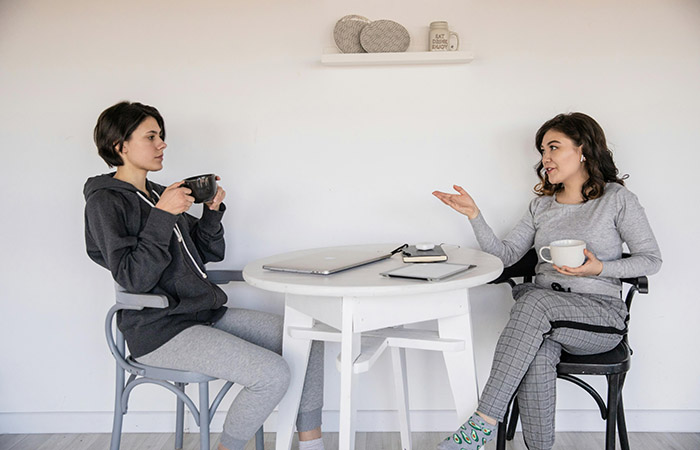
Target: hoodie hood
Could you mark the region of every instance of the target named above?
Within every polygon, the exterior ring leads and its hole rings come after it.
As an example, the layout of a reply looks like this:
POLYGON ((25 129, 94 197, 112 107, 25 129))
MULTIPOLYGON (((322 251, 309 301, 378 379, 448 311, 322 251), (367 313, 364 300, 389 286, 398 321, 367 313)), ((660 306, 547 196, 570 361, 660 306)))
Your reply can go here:
MULTIPOLYGON (((103 190, 110 190, 136 193, 140 192, 136 187, 129 183, 114 178, 115 172, 104 174, 88 178, 84 185, 83 193, 86 201, 97 192, 103 190)), ((153 190, 160 194, 162 193, 163 187, 146 180, 146 186, 149 191, 153 190)))
POLYGON ((103 189, 128 191, 135 192, 139 191, 135 187, 129 183, 114 178, 115 172, 112 173, 100 175, 88 178, 84 186, 83 193, 86 201, 95 193, 103 189))

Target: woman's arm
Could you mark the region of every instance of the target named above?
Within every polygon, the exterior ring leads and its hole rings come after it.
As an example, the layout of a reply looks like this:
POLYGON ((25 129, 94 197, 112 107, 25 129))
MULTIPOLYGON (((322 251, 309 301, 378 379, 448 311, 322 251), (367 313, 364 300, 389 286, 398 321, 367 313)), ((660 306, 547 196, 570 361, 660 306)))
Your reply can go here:
POLYGON ((617 228, 623 241, 627 244, 631 257, 612 261, 605 261, 600 276, 624 278, 655 274, 660 270, 662 259, 659 247, 644 210, 635 194, 626 189, 622 189, 618 198, 619 210, 616 220, 617 228))
POLYGON ((203 210, 202 217, 198 219, 188 214, 185 214, 189 225, 190 235, 201 258, 203 263, 222 261, 225 255, 225 249, 224 230, 221 221, 226 208, 222 202, 218 211, 211 210, 205 206, 203 210))
POLYGON ((461 186, 456 185, 452 186, 459 194, 451 194, 438 191, 432 193, 444 203, 469 218, 477 240, 482 250, 500 258, 505 266, 510 266, 519 260, 533 246, 535 231, 532 210, 528 211, 516 226, 503 241, 498 238, 486 222, 472 197, 461 187, 461 186))
POLYGON ((512 265, 525 255, 534 244, 535 229, 533 223, 531 211, 528 211, 508 234, 505 239, 501 240, 497 237, 485 220, 482 213, 470 221, 470 223, 480 246, 482 250, 499 258, 503 263, 505 267, 512 265))
MULTIPOLYGON (((202 216, 199 220, 189 214, 185 214, 186 219, 187 218, 191 237, 196 247, 200 257, 204 263, 222 261, 225 255, 225 248, 224 231, 221 221, 226 208, 223 202, 226 194, 222 187, 218 186, 216 195, 211 201, 204 204, 202 216)), ((216 180, 221 180, 218 176, 216 180)))
POLYGON ((177 216, 171 214, 156 208, 152 208, 144 227, 136 233, 128 226, 129 214, 134 214, 133 207, 129 208, 128 201, 120 194, 104 190, 96 193, 87 201, 85 210, 86 220, 86 236, 88 247, 88 252, 93 260, 110 270, 115 281, 129 291, 137 293, 148 292, 154 288, 171 260, 169 246, 177 216), (98 251, 94 252, 94 246, 98 251))

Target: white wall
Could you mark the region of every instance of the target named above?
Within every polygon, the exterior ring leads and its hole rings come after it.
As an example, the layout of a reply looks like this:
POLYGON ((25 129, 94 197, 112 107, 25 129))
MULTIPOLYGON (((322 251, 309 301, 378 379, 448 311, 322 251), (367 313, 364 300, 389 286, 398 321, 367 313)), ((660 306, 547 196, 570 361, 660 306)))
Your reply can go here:
MULTIPOLYGON (((0 2, 0 143, 3 179, 0 274, 0 432, 107 431, 111 421, 113 367, 102 336, 102 319, 113 298, 108 273, 91 262, 84 252, 81 185, 88 176, 107 171, 91 143, 92 128, 101 110, 126 98, 157 106, 166 119, 169 145, 163 171, 152 178, 166 184, 200 172, 217 171, 229 195, 225 223, 229 253, 221 266, 236 268, 255 258, 306 247, 376 242, 435 241, 476 246, 467 221, 432 198, 429 192, 459 183, 469 188, 496 232, 503 235, 523 213, 535 185, 533 135, 541 123, 562 111, 585 111, 605 127, 620 170, 631 175, 627 185, 642 199, 666 260, 660 274, 651 277, 651 294, 639 297, 633 309, 631 340, 636 353, 624 393, 630 430, 658 430, 650 422, 663 417, 669 430, 700 431, 700 389, 695 344, 700 337, 696 322, 700 316, 693 253, 700 251, 697 232, 700 101, 700 2, 689 0, 439 2, 340 0, 149 2, 126 0, 120 2, 9 0, 0 2), (393 19, 407 26, 416 46, 425 45, 428 23, 446 19, 477 58, 469 65, 447 65, 333 68, 319 65, 322 49, 333 46, 332 27, 345 13, 393 19)), ((411 352, 409 363, 415 429, 442 430, 453 406, 438 356, 411 352)), ((482 287, 472 291, 480 380, 486 379, 495 342, 511 301, 505 287, 482 287)), ((387 360, 362 380, 360 428, 395 427, 387 360)), ((558 429, 602 429, 592 402, 570 386, 560 385, 558 429)), ((170 395, 151 390, 135 395, 131 411, 155 411, 126 421, 127 430, 169 430, 170 395)), ((333 430, 339 380, 332 363, 339 348, 327 345, 326 429, 333 430)), ((235 300, 279 311, 281 299, 245 287, 235 300)))

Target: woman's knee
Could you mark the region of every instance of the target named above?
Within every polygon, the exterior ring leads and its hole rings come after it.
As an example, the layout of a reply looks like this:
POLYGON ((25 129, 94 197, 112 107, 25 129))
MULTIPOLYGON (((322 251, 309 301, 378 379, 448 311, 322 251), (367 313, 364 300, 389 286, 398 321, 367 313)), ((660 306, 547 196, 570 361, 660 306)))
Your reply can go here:
POLYGON ((272 358, 256 368, 252 368, 249 372, 249 382, 245 384, 245 389, 250 392, 256 395, 271 399, 271 402, 276 404, 285 394, 289 386, 291 375, 289 367, 285 360, 281 356, 275 355, 277 358, 272 358))
POLYGON ((278 357, 273 358, 274 363, 270 364, 265 371, 265 378, 268 385, 277 387, 285 393, 290 383, 291 373, 289 366, 285 360, 280 356, 275 355, 278 357))
POLYGON ((518 296, 511 310, 511 317, 524 315, 533 316, 542 316, 546 310, 549 299, 546 293, 540 290, 533 289, 524 292, 518 296))
POLYGON ((562 348, 560 344, 550 339, 545 338, 542 344, 536 353, 530 365, 526 374, 526 377, 540 379, 541 377, 548 378, 552 377, 556 378, 556 366, 559 364, 562 348))

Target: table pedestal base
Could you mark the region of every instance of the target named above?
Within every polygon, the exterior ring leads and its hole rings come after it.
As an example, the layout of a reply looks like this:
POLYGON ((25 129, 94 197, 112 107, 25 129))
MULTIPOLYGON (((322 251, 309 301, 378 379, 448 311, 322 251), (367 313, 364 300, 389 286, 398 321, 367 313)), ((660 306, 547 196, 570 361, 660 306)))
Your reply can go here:
POLYGON ((411 443, 405 348, 442 351, 444 358, 457 412, 452 429, 457 429, 476 409, 478 396, 467 289, 396 297, 379 297, 363 298, 353 297, 310 298, 299 295, 286 294, 283 355, 288 362, 292 373, 289 389, 280 403, 276 450, 290 450, 312 340, 341 342, 341 353, 339 357, 340 381, 339 450, 354 450, 355 440, 357 373, 368 370, 383 349, 391 348, 395 391, 398 408, 402 447, 406 450, 411 450, 411 443), (438 333, 421 330, 404 330, 400 328, 385 328, 434 319, 438 320, 438 333), (371 351, 363 352, 362 337, 375 340, 374 345, 368 345, 371 351), (330 327, 319 324, 314 327, 314 318, 327 323, 330 327))

